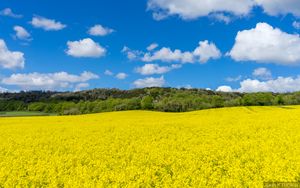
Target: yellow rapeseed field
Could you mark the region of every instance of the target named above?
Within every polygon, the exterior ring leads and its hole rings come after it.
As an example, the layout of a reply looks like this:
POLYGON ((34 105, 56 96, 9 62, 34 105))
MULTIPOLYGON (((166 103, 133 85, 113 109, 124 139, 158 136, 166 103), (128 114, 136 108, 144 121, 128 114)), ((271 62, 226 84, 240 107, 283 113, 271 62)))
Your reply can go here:
POLYGON ((0 118, 0 187, 164 187, 263 187, 263 182, 300 182, 300 107, 293 107, 247 107, 216 109, 185 113, 167 113, 140 111, 118 112, 77 116, 43 117, 0 118))

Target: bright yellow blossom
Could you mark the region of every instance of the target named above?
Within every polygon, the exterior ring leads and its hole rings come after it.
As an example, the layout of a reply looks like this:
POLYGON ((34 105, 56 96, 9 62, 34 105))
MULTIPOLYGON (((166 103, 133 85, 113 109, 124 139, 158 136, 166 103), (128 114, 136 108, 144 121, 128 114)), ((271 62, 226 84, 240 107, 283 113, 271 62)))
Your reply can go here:
POLYGON ((118 112, 76 116, 0 118, 0 187, 164 187, 262 187, 264 182, 300 182, 300 107, 295 107, 250 107, 215 109, 184 113, 165 113, 140 111, 118 112))

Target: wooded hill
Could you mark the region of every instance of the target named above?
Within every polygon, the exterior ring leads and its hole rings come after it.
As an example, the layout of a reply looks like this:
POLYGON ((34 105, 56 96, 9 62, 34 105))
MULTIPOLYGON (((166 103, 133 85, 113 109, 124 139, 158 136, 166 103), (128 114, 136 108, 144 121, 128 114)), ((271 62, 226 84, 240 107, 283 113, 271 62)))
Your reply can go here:
POLYGON ((184 112, 204 109, 225 107, 242 106, 259 106, 282 105, 296 105, 300 104, 300 92, 280 94, 276 93, 228 93, 211 91, 202 89, 150 88, 123 90, 115 89, 98 89, 76 92, 62 92, 40 91, 33 91, 14 93, 0 93, 0 111, 37 111, 49 113, 55 113, 63 115, 74 114, 82 114, 102 112, 128 110, 150 110, 170 112, 184 112))

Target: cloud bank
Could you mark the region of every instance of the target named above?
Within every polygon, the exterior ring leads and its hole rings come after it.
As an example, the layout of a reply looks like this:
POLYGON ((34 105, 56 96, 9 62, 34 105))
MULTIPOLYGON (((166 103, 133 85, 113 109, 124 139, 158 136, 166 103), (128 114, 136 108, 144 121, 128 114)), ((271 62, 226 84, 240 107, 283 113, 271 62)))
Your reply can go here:
POLYGON ((183 0, 148 0, 148 10, 151 10, 153 13, 153 18, 157 20, 161 20, 171 16, 178 16, 185 20, 194 19, 215 14, 223 13, 227 13, 238 17, 249 15, 254 7, 261 7, 265 13, 271 16, 274 16, 291 14, 297 17, 300 16, 300 0, 183 0))
MULTIPOLYGON (((79 75, 70 74, 66 72, 48 73, 37 73, 37 72, 25 74, 12 74, 11 76, 3 78, 1 81, 2 84, 9 85, 17 86, 24 90, 32 90, 36 89, 41 90, 58 90, 75 87, 74 86, 74 84, 82 83, 84 83, 90 80, 99 78, 99 76, 93 73, 85 71, 79 75)), ((77 85, 77 89, 80 86, 81 89, 84 85, 82 84, 81 85, 77 85)))

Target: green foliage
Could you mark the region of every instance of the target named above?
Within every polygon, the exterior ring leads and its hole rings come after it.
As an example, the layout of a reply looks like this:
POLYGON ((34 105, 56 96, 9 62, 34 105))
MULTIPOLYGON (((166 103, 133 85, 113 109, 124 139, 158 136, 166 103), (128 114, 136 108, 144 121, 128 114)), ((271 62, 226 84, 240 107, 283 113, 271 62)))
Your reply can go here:
POLYGON ((14 93, 0 93, 0 111, 26 111, 52 113, 68 115, 72 115, 103 112, 130 110, 140 110, 138 109, 172 112, 182 112, 213 108, 243 106, 257 106, 280 105, 293 105, 300 104, 300 92, 282 94, 270 93, 229 93, 217 92, 200 89, 194 89, 156 88, 146 88, 142 89, 125 90, 111 89, 97 89, 79 92, 47 92, 37 91, 14 93))
POLYGON ((41 112, 25 111, 10 111, 8 112, 0 112, 0 117, 18 117, 33 116, 50 116, 55 115, 57 114, 53 114, 41 112))
POLYGON ((272 105, 273 103, 274 97, 272 93, 253 93, 249 94, 245 94, 243 97, 243 104, 246 106, 265 106, 272 105))
POLYGON ((147 110, 153 109, 153 98, 150 96, 145 96, 141 101, 141 108, 147 110))
POLYGON ((17 101, 13 100, 13 101, 0 100, 0 111, 21 111, 28 110, 25 108, 27 108, 24 102, 22 101, 17 101))
POLYGON ((45 109, 47 105, 46 103, 40 102, 36 102, 32 103, 28 105, 28 110, 31 111, 45 111, 45 109))
POLYGON ((284 105, 285 103, 285 101, 283 97, 285 97, 283 95, 279 95, 274 98, 274 102, 272 103, 279 105, 284 105))

